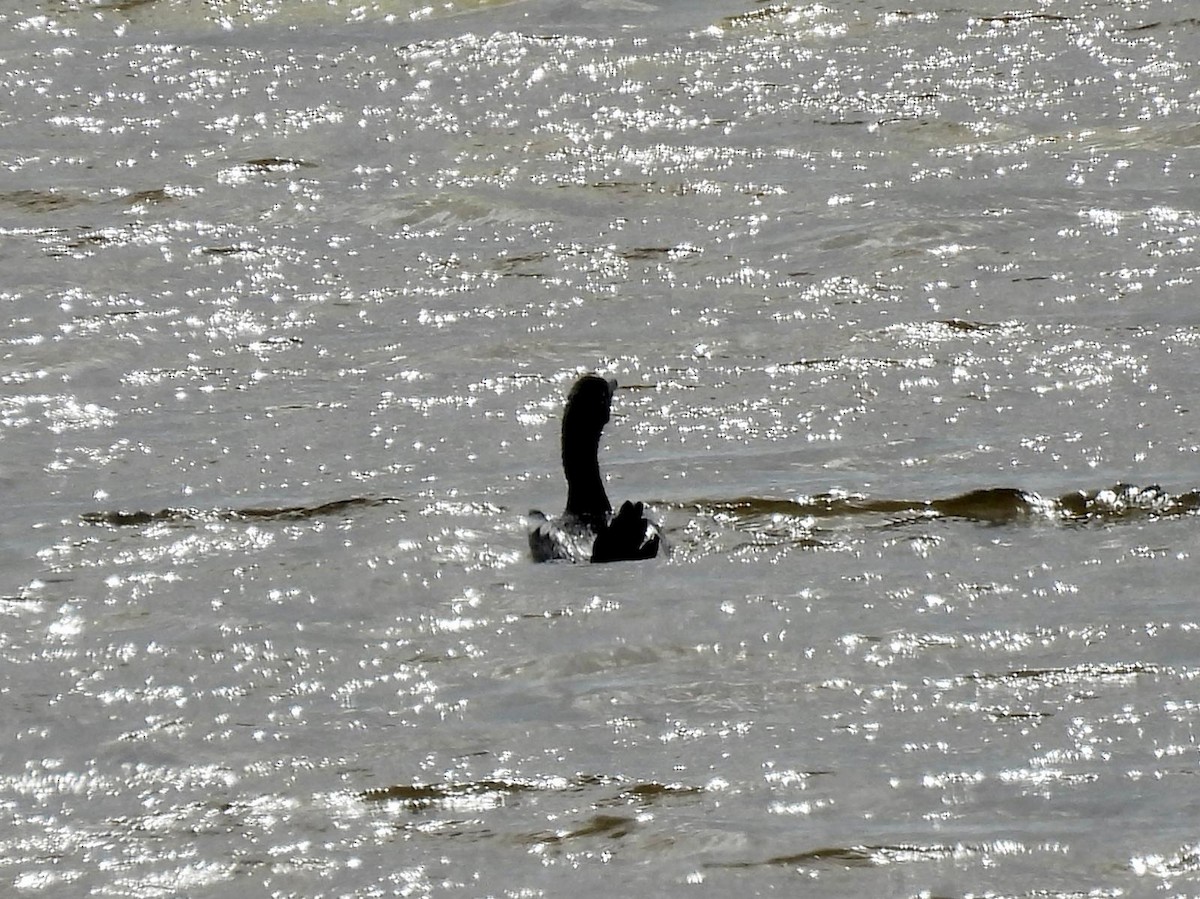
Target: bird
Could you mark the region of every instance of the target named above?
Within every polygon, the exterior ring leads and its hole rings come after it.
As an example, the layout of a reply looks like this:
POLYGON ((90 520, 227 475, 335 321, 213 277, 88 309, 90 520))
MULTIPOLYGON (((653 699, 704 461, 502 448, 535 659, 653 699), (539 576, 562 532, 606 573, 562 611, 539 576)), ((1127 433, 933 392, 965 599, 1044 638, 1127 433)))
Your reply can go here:
POLYGON ((610 419, 610 410, 617 380, 586 373, 577 379, 568 393, 562 422, 561 447, 563 469, 568 488, 566 506, 561 516, 551 519, 538 510, 529 511, 529 546, 534 562, 561 560, 596 563, 651 559, 667 548, 660 527, 646 516, 644 503, 625 501, 614 515, 599 469, 598 455, 601 432, 610 419))

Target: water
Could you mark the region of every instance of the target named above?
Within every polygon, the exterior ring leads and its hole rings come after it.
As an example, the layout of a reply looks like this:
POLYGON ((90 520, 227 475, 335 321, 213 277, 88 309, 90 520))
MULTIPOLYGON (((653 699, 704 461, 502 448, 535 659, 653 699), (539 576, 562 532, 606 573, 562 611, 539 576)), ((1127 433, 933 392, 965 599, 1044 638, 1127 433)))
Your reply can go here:
POLYGON ((1195 307, 1200 90, 1196 3, 1000 6, 684 3, 151 3, 31 4, 1 8, 0 425, 2 680, 0 892, 21 896, 479 896, 560 895, 1063 896, 1198 895, 1195 575, 1200 327, 1195 307), (592 567, 528 563, 522 514, 563 502, 556 432, 564 390, 585 369, 621 380, 601 459, 613 499, 647 499, 676 546, 670 561, 592 567))

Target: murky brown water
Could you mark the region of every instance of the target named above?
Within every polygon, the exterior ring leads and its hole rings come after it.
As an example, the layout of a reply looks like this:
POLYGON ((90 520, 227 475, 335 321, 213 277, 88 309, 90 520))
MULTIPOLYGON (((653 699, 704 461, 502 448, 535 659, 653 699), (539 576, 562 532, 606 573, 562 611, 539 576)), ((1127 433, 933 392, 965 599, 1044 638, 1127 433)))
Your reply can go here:
POLYGON ((1197 452, 1200 4, 895 6, 684 3, 61 3, 0 10, 0 491, 0 693, 8 726, 0 740, 0 893, 147 897, 596 895, 1029 896, 1200 895, 1197 836, 1197 452), (563 392, 582 369, 621 380, 602 456, 612 498, 649 500, 676 548, 669 561, 603 566, 531 565, 522 514, 563 502, 556 438, 563 392))

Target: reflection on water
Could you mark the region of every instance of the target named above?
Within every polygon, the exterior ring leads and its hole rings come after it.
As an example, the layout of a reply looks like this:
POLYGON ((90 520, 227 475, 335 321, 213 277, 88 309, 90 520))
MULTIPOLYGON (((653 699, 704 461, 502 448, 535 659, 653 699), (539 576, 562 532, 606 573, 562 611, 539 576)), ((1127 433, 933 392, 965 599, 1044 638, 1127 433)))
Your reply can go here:
POLYGON ((1082 10, 580 2, 187 3, 151 0, 1 12, 0 217, 0 491, 0 688, 9 727, 0 742, 1 880, 17 895, 502 895, 806 892, 813 895, 1109 895, 1183 891, 1195 875, 1196 617, 1190 589, 1200 484, 1192 396, 1197 368, 1194 41, 1199 12, 1176 3, 1082 10), (677 551, 665 564, 531 565, 522 512, 562 498, 558 436, 562 391, 586 370, 616 375, 624 387, 603 455, 613 494, 649 497, 677 551))

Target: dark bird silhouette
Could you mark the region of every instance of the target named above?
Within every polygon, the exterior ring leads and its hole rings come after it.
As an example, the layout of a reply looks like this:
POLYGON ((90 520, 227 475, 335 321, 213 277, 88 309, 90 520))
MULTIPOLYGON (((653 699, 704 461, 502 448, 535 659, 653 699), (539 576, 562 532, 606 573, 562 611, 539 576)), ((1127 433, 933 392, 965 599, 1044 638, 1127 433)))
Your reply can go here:
POLYGON ((617 381, 592 374, 580 376, 568 394, 562 424, 561 446, 563 467, 568 489, 566 508, 560 517, 552 520, 536 509, 530 512, 529 544, 534 561, 569 560, 575 562, 608 562, 654 558, 665 547, 660 528, 645 515, 643 504, 626 501, 614 516, 599 469, 598 456, 601 433, 610 418, 610 408, 617 381))

